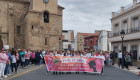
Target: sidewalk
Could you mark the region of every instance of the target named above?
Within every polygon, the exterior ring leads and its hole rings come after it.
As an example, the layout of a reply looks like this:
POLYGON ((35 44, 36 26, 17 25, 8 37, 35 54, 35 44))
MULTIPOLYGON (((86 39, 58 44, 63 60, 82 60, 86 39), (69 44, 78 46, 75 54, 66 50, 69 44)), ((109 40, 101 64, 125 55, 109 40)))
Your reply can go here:
MULTIPOLYGON (((139 68, 135 66, 130 66, 130 70, 124 69, 121 70, 125 70, 133 73, 137 75, 139 75, 140 70, 136 68, 139 68)), ((118 64, 113 65, 118 68, 119 68, 118 64)))
POLYGON ((12 74, 11 76, 7 76, 9 77, 3 80, 9 80, 9 79, 14 77, 19 76, 21 75, 29 72, 40 68, 44 66, 43 64, 42 66, 36 65, 29 65, 31 66, 24 68, 26 69, 19 67, 17 70, 17 74, 12 74))

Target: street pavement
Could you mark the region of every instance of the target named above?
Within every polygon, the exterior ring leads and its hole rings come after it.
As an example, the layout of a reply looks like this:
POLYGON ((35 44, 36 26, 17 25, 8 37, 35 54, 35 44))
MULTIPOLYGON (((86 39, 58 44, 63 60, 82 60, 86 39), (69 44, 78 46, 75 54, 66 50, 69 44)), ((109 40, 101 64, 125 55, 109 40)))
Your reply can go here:
POLYGON ((74 74, 76 73, 68 74, 59 74, 55 75, 49 74, 45 74, 46 72, 46 68, 44 67, 41 68, 27 73, 16 77, 9 80, 140 80, 140 76, 137 75, 128 71, 122 70, 113 66, 106 66, 104 70, 104 74, 103 76, 99 75, 91 74, 74 74))

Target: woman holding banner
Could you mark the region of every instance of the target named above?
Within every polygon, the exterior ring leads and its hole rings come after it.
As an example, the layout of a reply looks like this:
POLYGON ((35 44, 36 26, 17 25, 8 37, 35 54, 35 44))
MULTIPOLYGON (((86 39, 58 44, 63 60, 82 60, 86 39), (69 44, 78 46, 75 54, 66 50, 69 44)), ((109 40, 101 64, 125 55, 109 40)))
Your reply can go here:
MULTIPOLYGON (((47 66, 46 68, 46 74, 51 74, 50 71, 49 72, 47 66)), ((50 56, 50 52, 46 52, 46 56, 50 56)))
POLYGON ((102 68, 101 75, 103 75, 104 65, 105 58, 103 54, 104 53, 99 53, 101 54, 97 57, 100 59, 102 59, 102 63, 103 67, 102 68))
MULTIPOLYGON (((64 57, 63 56, 62 51, 58 51, 56 56, 64 57)), ((59 71, 59 74, 63 74, 63 72, 61 71, 59 71)))
MULTIPOLYGON (((80 57, 80 53, 82 52, 77 53, 79 52, 75 52, 75 56, 80 57)), ((76 74, 79 74, 79 71, 76 71, 76 74)))
MULTIPOLYGON (((71 57, 70 52, 69 50, 67 53, 68 58, 69 57, 71 57)), ((71 72, 67 72, 67 74, 71 74, 71 72)))

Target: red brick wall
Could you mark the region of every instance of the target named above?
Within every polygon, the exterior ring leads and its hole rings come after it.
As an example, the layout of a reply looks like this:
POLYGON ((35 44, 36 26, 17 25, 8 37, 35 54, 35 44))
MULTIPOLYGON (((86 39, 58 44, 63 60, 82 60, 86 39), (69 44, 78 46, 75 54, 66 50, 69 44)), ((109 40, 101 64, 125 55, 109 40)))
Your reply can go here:
POLYGON ((87 43, 83 46, 87 46, 91 48, 86 48, 83 50, 89 50, 87 51, 92 50, 94 50, 94 46, 98 44, 96 41, 98 40, 98 37, 95 36, 94 38, 94 36, 92 37, 85 38, 85 41, 83 42, 87 41, 87 43), (92 39, 92 44, 91 42, 92 39))

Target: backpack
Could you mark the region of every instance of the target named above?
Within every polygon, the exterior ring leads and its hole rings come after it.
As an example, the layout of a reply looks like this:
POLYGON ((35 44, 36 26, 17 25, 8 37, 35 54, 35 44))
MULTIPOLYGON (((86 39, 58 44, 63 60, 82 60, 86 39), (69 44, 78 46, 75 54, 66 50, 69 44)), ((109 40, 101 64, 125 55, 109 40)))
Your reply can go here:
POLYGON ((127 63, 128 62, 132 62, 131 61, 130 55, 126 55, 125 59, 127 63))

